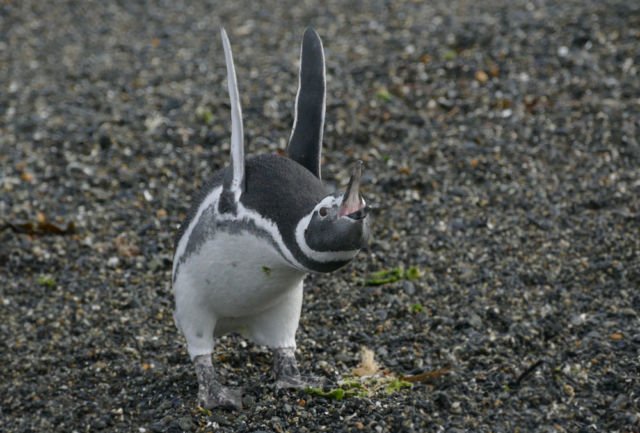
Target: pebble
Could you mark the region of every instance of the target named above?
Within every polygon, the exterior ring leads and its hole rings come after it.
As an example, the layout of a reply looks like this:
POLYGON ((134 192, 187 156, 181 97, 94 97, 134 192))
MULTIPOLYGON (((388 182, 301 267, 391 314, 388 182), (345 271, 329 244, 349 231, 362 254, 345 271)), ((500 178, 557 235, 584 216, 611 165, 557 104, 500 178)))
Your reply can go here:
POLYGON ((191 431, 194 429, 194 425, 191 417, 182 417, 178 419, 178 426, 184 431, 191 431))
POLYGON ((407 280, 403 280, 401 284, 403 290, 407 295, 411 296, 415 294, 416 292, 415 284, 412 282, 407 280))

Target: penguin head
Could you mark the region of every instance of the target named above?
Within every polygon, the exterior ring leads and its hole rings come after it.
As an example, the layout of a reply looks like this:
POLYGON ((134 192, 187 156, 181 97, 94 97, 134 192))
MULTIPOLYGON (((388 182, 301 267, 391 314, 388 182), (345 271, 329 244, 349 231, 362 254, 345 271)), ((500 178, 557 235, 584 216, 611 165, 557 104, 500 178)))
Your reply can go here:
POLYGON ((369 209, 359 191, 362 172, 362 162, 358 161, 355 165, 346 192, 329 194, 316 204, 312 211, 301 220, 296 230, 296 237, 299 245, 304 253, 311 259, 323 262, 332 262, 346 264, 357 254, 360 249, 366 246, 369 236, 369 220, 368 215, 369 209))

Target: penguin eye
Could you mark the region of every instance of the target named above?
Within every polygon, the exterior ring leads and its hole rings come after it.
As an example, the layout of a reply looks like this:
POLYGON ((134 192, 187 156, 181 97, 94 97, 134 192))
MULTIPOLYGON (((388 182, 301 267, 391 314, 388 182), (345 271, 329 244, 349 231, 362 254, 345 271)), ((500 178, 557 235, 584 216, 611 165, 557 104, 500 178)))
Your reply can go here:
POLYGON ((319 210, 319 215, 322 217, 326 217, 328 214, 328 208, 326 207, 321 207, 319 210))

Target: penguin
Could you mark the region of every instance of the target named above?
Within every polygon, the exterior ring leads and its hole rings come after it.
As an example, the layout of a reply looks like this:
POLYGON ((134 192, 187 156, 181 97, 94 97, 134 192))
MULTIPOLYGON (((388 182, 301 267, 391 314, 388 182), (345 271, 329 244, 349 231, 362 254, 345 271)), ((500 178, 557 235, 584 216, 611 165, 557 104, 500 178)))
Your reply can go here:
POLYGON ((295 336, 299 322, 303 297, 303 282, 307 274, 331 272, 348 264, 367 243, 369 235, 369 208, 360 193, 362 161, 354 163, 346 192, 327 192, 321 179, 321 157, 326 95, 324 53, 321 40, 315 30, 307 28, 302 40, 298 90, 296 98, 294 123, 285 155, 266 154, 245 158, 244 151, 242 113, 230 42, 225 30, 221 29, 231 109, 231 164, 215 173, 194 198, 191 209, 178 231, 172 270, 172 285, 175 301, 174 320, 186 340, 188 353, 194 365, 198 384, 198 405, 207 408, 241 409, 241 396, 239 391, 224 386, 216 380, 211 357, 216 337, 229 332, 238 332, 259 345, 268 346, 273 352, 273 368, 276 388, 305 388, 309 382, 300 374, 295 356, 295 336))

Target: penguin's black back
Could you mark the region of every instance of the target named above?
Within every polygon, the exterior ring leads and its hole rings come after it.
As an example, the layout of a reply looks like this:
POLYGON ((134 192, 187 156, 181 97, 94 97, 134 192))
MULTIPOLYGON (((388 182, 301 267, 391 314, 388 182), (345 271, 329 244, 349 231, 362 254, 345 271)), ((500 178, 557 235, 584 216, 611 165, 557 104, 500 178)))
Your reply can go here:
MULTIPOLYGON (((328 194, 321 181, 305 168, 289 158, 273 154, 254 156, 246 159, 245 174, 245 190, 239 200, 246 208, 256 211, 259 215, 276 223, 286 243, 293 240, 283 234, 293 234, 296 226, 300 219, 310 212, 318 202, 328 194)), ((186 218, 181 225, 176 235, 175 242, 176 247, 190 223, 196 215, 200 205, 213 190, 223 184, 223 180, 229 175, 232 167, 228 166, 216 172, 195 195, 186 218)))
POLYGON ((240 200, 244 206, 257 212, 262 216, 276 223, 282 233, 292 232, 299 221, 313 209, 327 194, 321 181, 303 166, 289 158, 275 155, 261 155, 246 161, 246 189, 240 200))

